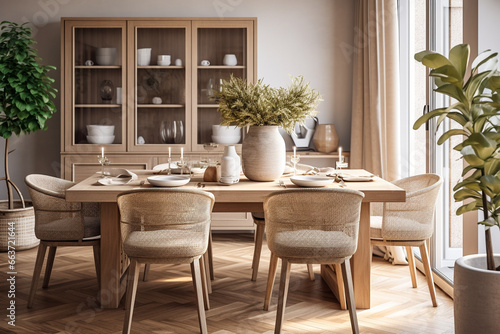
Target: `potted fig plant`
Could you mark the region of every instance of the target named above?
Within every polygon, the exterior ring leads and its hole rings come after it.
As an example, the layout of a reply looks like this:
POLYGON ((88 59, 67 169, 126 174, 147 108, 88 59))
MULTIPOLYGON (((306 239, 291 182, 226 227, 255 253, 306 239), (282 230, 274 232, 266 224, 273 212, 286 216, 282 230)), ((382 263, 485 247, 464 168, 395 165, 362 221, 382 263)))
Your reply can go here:
POLYGON ((290 87, 273 88, 266 84, 260 79, 255 83, 250 83, 243 79, 231 76, 229 80, 222 82, 221 90, 217 95, 222 120, 220 125, 235 125, 239 127, 250 127, 245 137, 242 146, 242 156, 243 172, 250 180, 259 181, 271 181, 280 177, 285 170, 286 156, 285 143, 278 130, 281 126, 288 133, 293 133, 296 123, 304 125, 306 118, 317 114, 316 108, 321 100, 320 94, 310 87, 309 83, 305 83, 303 77, 292 77, 290 87))
POLYGON ((11 180, 9 172, 9 154, 15 150, 9 150, 9 138, 13 135, 27 134, 42 129, 46 129, 46 120, 50 118, 56 110, 55 106, 51 99, 56 97, 56 89, 51 86, 55 80, 48 76, 48 72, 56 67, 41 64, 36 49, 32 46, 35 42, 32 38, 29 23, 20 24, 4 21, 0 23, 0 136, 5 139, 4 165, 5 176, 0 179, 6 182, 8 200, 0 202, 0 250, 8 250, 7 235, 16 236, 15 250, 30 248, 37 245, 38 241, 34 235, 34 209, 26 203, 17 185, 11 180), (19 195, 19 201, 14 201, 14 190, 19 195), (24 235, 21 231, 27 231, 24 235))
POLYGON ((478 218, 478 223, 485 226, 486 255, 471 255, 460 258, 455 262, 454 280, 455 333, 500 333, 500 323, 497 315, 500 298, 500 255, 494 255, 491 229, 500 227, 499 217, 500 211, 500 74, 497 70, 497 53, 488 50, 479 55, 472 63, 468 74, 470 49, 468 44, 460 44, 451 49, 448 57, 428 50, 417 53, 415 59, 431 69, 429 75, 434 78, 435 91, 450 97, 452 101, 449 107, 436 109, 420 117, 414 124, 415 130, 432 118, 437 118, 437 127, 441 125, 445 119, 449 119, 461 126, 456 128, 452 127, 441 135, 437 144, 441 144, 452 136, 462 136, 463 141, 453 148, 460 152, 467 165, 463 170, 462 179, 454 188, 454 197, 456 201, 464 201, 463 205, 456 210, 458 215, 476 210, 482 213, 482 218, 478 218))

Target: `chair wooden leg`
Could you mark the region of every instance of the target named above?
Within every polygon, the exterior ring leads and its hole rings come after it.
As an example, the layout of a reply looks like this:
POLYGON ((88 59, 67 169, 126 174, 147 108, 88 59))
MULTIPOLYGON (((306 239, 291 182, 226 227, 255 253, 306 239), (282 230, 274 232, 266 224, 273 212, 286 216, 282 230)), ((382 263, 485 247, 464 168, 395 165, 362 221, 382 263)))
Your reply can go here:
POLYGON ((32 308, 35 295, 37 287, 44 260, 47 246, 41 241, 37 252, 37 256, 34 269, 32 280, 28 302, 27 306, 28 308, 32 308))
POLYGON ((313 269, 313 265, 311 264, 307 264, 307 266, 309 277, 311 281, 315 281, 314 271, 313 269))
POLYGON ((147 282, 149 279, 150 264, 148 263, 146 263, 144 267, 143 280, 145 282, 147 282))
POLYGON ((212 234, 210 231, 209 235, 208 250, 207 248, 208 256, 208 268, 210 275, 210 279, 213 280, 214 280, 214 272, 213 259, 212 240, 212 234))
POLYGON ((278 258, 274 253, 271 253, 268 275, 264 305, 264 310, 268 311, 272 294, 276 273, 277 268, 278 258))
POLYGON ((207 291, 210 295, 212 293, 212 289, 211 282, 212 279, 210 275, 210 271, 209 267, 211 266, 209 257, 210 257, 208 250, 207 251, 200 259, 203 263, 204 271, 202 271, 202 274, 205 275, 204 282, 205 287, 206 285, 207 291))
POLYGON ((139 266, 136 259, 132 259, 129 267, 127 287, 126 306, 126 312, 124 322, 123 330, 123 334, 129 334, 131 329, 132 319, 137 289, 138 284, 139 272, 139 266))
POLYGON ((198 259, 200 267, 201 273, 201 280, 203 291, 203 298, 205 307, 205 311, 210 309, 209 298, 209 292, 208 287, 211 283, 209 276, 206 269, 205 264, 204 257, 201 257, 198 259))
POLYGON ((410 272, 411 277, 412 285, 413 288, 417 288, 416 271, 414 256, 411 246, 406 246, 406 249, 408 261, 410 272))
POLYGON ((428 286, 431 297, 432 303, 434 307, 437 307, 437 302, 435 288, 433 279, 432 272, 428 255, 427 246, 426 242, 425 242, 419 247, 420 251, 424 268, 425 273, 428 286))
POLYGON ((255 282, 258 274, 258 272, 262 247, 264 235, 265 227, 265 225, 261 224, 256 224, 255 242, 253 258, 252 265, 252 276, 251 280, 255 282))
POLYGON ((49 252, 47 260, 45 273, 42 288, 48 288, 49 283, 54 261, 57 248, 57 246, 50 246, 49 248, 49 252))
POLYGON ((100 243, 98 244, 93 245, 93 250, 94 260, 97 278, 99 290, 101 286, 101 270, 100 251, 100 243))
POLYGON ((208 333, 205 313, 205 309, 203 303, 203 298, 202 285, 201 281, 202 279, 200 269, 200 261, 194 260, 191 264, 191 268, 193 283, 196 294, 199 324, 200 326, 200 332, 203 334, 208 333))
POLYGON ((342 269, 343 278, 345 289, 345 291, 349 313, 350 316, 352 333, 359 334, 359 330, 357 316, 355 303, 353 289, 352 278, 350 266, 350 260, 346 259, 341 265, 342 269))
POLYGON ((338 297, 340 305, 341 310, 346 310, 347 308, 345 291, 344 278, 343 272, 341 264, 334 264, 335 271, 337 282, 338 297))
POLYGON ((275 330, 274 333, 276 334, 280 334, 282 330, 282 327, 284 319, 285 309, 287 298, 288 291, 289 287, 289 282, 291 263, 286 259, 282 259, 282 267, 280 279, 279 296, 278 300, 278 304, 276 318, 275 330))

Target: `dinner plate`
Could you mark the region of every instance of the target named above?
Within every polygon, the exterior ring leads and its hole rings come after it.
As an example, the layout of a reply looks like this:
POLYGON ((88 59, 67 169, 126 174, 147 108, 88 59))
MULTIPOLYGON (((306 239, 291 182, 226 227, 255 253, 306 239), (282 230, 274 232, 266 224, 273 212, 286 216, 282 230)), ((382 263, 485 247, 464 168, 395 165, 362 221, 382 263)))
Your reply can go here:
POLYGON ((112 177, 104 177, 106 178, 101 178, 97 180, 98 183, 102 185, 108 186, 119 185, 124 185, 128 183, 132 180, 132 178, 112 177))
POLYGON ((301 175, 299 176, 294 176, 290 178, 291 182, 295 184, 296 185, 304 187, 323 187, 334 182, 334 178, 330 177, 313 175, 301 175))
POLYGON ((190 175, 159 175, 155 176, 152 176, 147 178, 148 182, 153 185, 155 186, 164 187, 178 187, 186 184, 189 183, 190 179, 190 175))
POLYGON ((345 174, 341 174, 340 173, 339 178, 346 182, 366 182, 373 181, 374 175, 353 175, 345 174))

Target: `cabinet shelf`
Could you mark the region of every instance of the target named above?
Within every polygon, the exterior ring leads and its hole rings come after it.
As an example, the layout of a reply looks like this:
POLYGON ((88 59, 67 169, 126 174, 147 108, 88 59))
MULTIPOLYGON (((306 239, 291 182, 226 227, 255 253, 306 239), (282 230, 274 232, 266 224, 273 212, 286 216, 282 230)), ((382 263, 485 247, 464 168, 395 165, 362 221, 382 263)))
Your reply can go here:
POLYGON ((117 65, 104 66, 98 65, 94 65, 90 66, 84 65, 77 65, 76 64, 75 69, 90 69, 88 70, 97 69, 121 69, 122 67, 123 66, 117 65))
POLYGON ((137 69, 183 69, 186 67, 182 66, 167 66, 153 65, 150 65, 146 66, 137 66, 137 69))
POLYGON ((219 106, 219 104, 198 104, 198 108, 218 108, 219 106))
POLYGON ((244 69, 247 67, 242 65, 231 66, 221 65, 217 65, 201 66, 201 65, 196 68, 204 70, 215 69, 244 69))
POLYGON ((137 108, 182 108, 186 106, 182 104, 181 104, 139 104, 138 103, 137 108))
POLYGON ((118 108, 122 106, 121 104, 75 104, 75 108, 118 108))

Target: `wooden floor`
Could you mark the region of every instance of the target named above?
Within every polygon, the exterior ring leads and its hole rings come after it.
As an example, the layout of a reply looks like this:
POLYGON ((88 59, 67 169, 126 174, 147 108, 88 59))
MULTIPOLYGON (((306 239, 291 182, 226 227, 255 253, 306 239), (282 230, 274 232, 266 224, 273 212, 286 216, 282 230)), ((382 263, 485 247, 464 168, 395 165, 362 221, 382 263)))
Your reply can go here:
MULTIPOLYGON (((8 326, 6 315, 8 286, 6 281, 7 265, 7 253, 0 253, 0 306, 1 312, 0 333, 85 333, 100 334, 121 332, 124 315, 124 309, 104 310, 99 308, 97 300, 97 286, 91 249, 71 248, 60 248, 56 256, 50 287, 46 289, 38 288, 33 310, 25 308, 36 254, 36 249, 16 252, 16 328, 8 326)), ((256 283, 250 281, 253 246, 253 235, 214 234, 214 244, 215 280, 213 284, 213 292, 210 296, 211 309, 206 313, 209 333, 272 333, 274 328, 278 283, 277 279, 271 307, 269 313, 262 309, 269 256, 268 248, 264 245, 259 275, 256 283)), ((412 289, 408 266, 394 266, 378 258, 374 258, 372 266, 372 309, 357 311, 361 333, 453 333, 453 301, 441 291, 437 290, 438 308, 432 307, 424 277, 419 272, 417 289, 412 289)), ((199 331, 193 289, 188 265, 171 266, 156 265, 151 268, 149 283, 140 281, 131 333, 195 333, 199 331)), ((351 333, 348 312, 339 309, 339 305, 320 278, 319 266, 315 266, 316 279, 313 283, 308 279, 306 265, 293 265, 292 269, 289 295, 283 329, 285 333, 351 333)))

